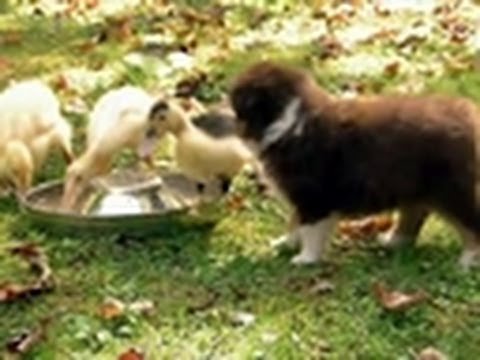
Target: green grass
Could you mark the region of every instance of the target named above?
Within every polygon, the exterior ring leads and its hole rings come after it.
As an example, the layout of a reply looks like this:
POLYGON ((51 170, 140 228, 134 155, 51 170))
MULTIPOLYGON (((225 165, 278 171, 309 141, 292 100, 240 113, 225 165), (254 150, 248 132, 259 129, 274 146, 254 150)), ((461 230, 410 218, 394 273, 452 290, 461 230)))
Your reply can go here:
MULTIPOLYGON (((441 220, 433 218, 427 223, 417 247, 387 254, 372 241, 333 241, 327 261, 317 266, 300 268, 290 265, 291 252, 272 249, 268 242, 284 232, 286 211, 284 204, 259 197, 251 188, 252 184, 240 181, 238 190, 247 200, 245 209, 231 210, 222 203, 202 214, 200 218, 216 219, 214 223, 201 226, 193 218, 190 226, 167 226, 159 236, 129 237, 121 234, 105 235, 80 234, 69 236, 41 231, 30 224, 12 199, 1 199, 0 204, 0 284, 6 280, 23 281, 30 276, 24 264, 8 254, 8 247, 21 242, 35 242, 48 254, 58 285, 52 293, 9 304, 0 304, 0 347, 24 328, 35 327, 42 319, 49 318, 48 336, 21 358, 28 359, 115 359, 130 347, 139 347, 152 359, 413 359, 415 353, 428 346, 434 346, 448 355, 450 359, 466 360, 480 358, 480 272, 465 274, 455 264, 461 248, 457 234, 441 220), (431 294, 433 300, 400 314, 391 314, 381 309, 370 288, 375 281, 383 281, 393 288, 405 291, 424 289, 431 294), (143 298, 154 301, 156 310, 149 316, 128 313, 114 320, 104 320, 98 314, 98 309, 106 297, 116 297, 127 304, 143 298), (334 286, 333 291, 322 294, 312 294, 313 284, 328 279, 334 286), (256 320, 246 327, 235 323, 234 318, 239 311, 253 314, 256 320)), ((77 47, 97 33, 99 24, 84 27, 68 22, 64 24, 64 31, 52 33, 51 24, 43 20, 32 21, 5 15, 0 17, 0 33, 16 28, 23 34, 21 43, 1 48, 0 56, 9 58, 15 66, 0 74, 0 84, 6 84, 11 79, 47 74, 51 71, 81 65, 92 67, 98 62, 107 63, 119 60, 131 45, 106 42, 86 54, 76 52, 77 47)), ((340 73, 332 73, 319 58, 314 43, 285 49, 266 46, 246 53, 235 53, 209 64, 209 80, 200 87, 197 97, 207 101, 215 100, 227 89, 231 78, 250 63, 266 57, 278 59, 312 69, 319 82, 331 91, 338 92, 342 84, 351 80, 364 82, 368 92, 389 91, 406 79, 402 76, 350 79, 340 73)), ((475 72, 460 72, 426 81, 428 91, 437 91, 480 99, 480 80, 475 72)), ((118 82, 153 86, 151 68, 121 68, 118 82)), ((51 160, 37 178, 38 182, 62 176, 65 167, 57 157, 51 160)), ((88 94, 87 103, 92 104, 107 88, 100 87, 88 94)), ((85 118, 78 115, 74 122, 80 131, 85 118)), ((427 56, 433 57, 438 48, 432 45, 427 56)), ((248 21, 242 12, 237 18, 248 21)))

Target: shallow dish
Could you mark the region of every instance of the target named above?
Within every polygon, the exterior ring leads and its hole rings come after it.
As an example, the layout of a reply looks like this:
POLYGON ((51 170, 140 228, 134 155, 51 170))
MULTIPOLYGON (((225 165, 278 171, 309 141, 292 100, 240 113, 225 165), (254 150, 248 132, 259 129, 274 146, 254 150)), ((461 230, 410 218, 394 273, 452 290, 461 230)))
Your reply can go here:
POLYGON ((212 184, 208 185, 203 195, 199 196, 195 183, 179 173, 141 173, 137 171, 118 171, 95 182, 79 202, 77 209, 69 212, 62 211, 59 206, 63 188, 63 182, 55 181, 42 184, 30 190, 20 202, 21 207, 29 220, 36 226, 48 231, 57 231, 77 233, 85 230, 104 231, 122 233, 144 233, 161 232, 170 221, 182 221, 180 215, 192 207, 213 201, 221 195, 218 188, 212 184))

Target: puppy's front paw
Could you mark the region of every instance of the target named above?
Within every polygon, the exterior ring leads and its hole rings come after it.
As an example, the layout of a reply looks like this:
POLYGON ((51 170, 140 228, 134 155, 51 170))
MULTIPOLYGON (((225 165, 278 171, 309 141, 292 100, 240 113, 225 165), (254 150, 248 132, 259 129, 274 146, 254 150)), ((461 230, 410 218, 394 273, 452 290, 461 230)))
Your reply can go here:
POLYGON ((292 264, 295 265, 301 266, 302 265, 309 265, 317 263, 320 259, 320 257, 316 254, 301 252, 301 253, 293 257, 291 261, 292 264))
POLYGON ((289 233, 291 234, 286 234, 281 236, 274 239, 270 242, 271 247, 276 248, 282 248, 293 249, 299 246, 299 239, 298 235, 294 233, 289 233))

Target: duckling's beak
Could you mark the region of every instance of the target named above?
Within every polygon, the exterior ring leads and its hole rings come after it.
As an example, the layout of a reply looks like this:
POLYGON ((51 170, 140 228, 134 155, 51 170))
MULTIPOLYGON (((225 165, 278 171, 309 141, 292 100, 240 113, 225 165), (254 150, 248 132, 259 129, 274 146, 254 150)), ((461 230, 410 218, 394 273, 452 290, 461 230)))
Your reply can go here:
POLYGON ((137 155, 141 160, 148 164, 153 163, 153 157, 156 147, 157 142, 157 138, 155 137, 145 136, 142 140, 136 149, 137 155))

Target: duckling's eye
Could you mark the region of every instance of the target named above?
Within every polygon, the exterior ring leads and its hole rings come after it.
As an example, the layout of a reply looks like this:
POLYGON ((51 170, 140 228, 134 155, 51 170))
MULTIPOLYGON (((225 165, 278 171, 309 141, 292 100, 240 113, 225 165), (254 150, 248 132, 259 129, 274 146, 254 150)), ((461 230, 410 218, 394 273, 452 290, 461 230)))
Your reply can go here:
POLYGON ((166 119, 167 112, 169 111, 169 107, 167 102, 163 101, 159 101, 151 108, 149 118, 156 121, 165 121, 166 119))

